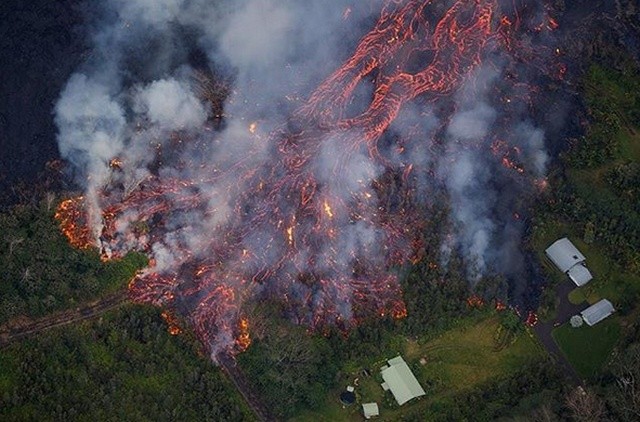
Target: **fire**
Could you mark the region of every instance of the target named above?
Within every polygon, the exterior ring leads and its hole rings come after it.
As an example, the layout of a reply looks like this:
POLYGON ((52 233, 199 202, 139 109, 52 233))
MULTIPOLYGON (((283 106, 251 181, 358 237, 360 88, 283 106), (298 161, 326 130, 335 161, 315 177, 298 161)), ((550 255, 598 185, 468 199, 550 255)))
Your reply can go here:
MULTIPOLYGON (((408 0, 403 2, 389 0, 372 30, 363 36, 348 59, 325 78, 306 100, 294 93, 285 97, 298 106, 283 126, 264 135, 264 142, 275 155, 266 162, 243 158, 233 162, 201 164, 198 180, 180 179, 175 172, 155 173, 129 189, 109 185, 99 200, 102 211, 102 226, 97 228, 105 257, 120 257, 131 249, 148 253, 155 263, 135 277, 129 287, 132 300, 179 310, 202 342, 213 350, 242 351, 250 346, 249 321, 243 314, 243 303, 258 291, 279 297, 298 322, 319 330, 338 321, 348 329, 365 317, 375 315, 403 318, 407 315, 399 280, 389 268, 423 256, 410 248, 422 217, 411 209, 414 197, 411 182, 426 170, 407 162, 396 168, 383 153, 379 143, 404 106, 415 101, 431 106, 442 100, 450 102, 486 57, 501 48, 511 53, 515 41, 510 38, 518 29, 518 16, 494 16, 497 0, 457 0, 435 7, 431 1, 408 0), (361 162, 363 157, 398 179, 400 202, 386 199, 387 182, 351 176, 345 169, 351 160, 361 162), (320 175, 315 160, 331 138, 336 143, 339 157, 327 174, 320 175), (371 100, 359 114, 347 111, 358 95, 357 88, 363 80, 374 84, 371 100), (422 64, 416 63, 415 53, 430 51, 434 57, 422 64), (194 221, 193 214, 208 221, 176 228, 175 221, 194 221)), ((76 247, 88 247, 93 243, 81 197, 63 202, 56 215, 67 238, 76 247)), ((525 169, 513 159, 521 154, 505 141, 497 141, 491 147, 497 162, 522 174, 525 169)), ((115 175, 129 163, 118 160, 110 164, 115 175)), ((404 162, 407 149, 399 141, 396 159, 404 162)), ((467 300, 468 306, 481 307, 484 301, 474 295, 467 300)), ((179 328, 168 313, 163 316, 177 335, 179 328)), ((249 134, 258 134, 258 121, 248 124, 249 134)), ((499 94, 505 106, 518 98, 499 94)), ((352 9, 345 9, 344 20, 348 18, 352 9)))
POLYGON ((179 321, 177 317, 171 312, 165 310, 161 314, 162 317, 168 325, 167 330, 169 334, 174 336, 182 333, 182 330, 179 325, 179 321))
POLYGON ((481 308, 484 304, 484 300, 480 297, 476 295, 473 295, 468 298, 467 299, 467 305, 472 308, 481 308))
POLYGON ((538 322, 538 318, 537 314, 533 311, 529 311, 525 320, 525 324, 528 326, 532 327, 536 325, 538 322))
POLYGON ((123 163, 121 159, 117 158, 112 158, 109 163, 109 167, 116 169, 118 169, 122 168, 123 163))
POLYGON ((236 346, 239 351, 245 351, 249 347, 251 343, 251 339, 249 331, 249 322, 246 317, 242 317, 238 322, 238 326, 237 329, 238 333, 236 339, 236 346))
POLYGON ((286 231, 287 233, 287 237, 289 244, 289 245, 293 245, 293 233, 294 227, 292 226, 290 227, 288 227, 286 231))
POLYGON ((333 218, 334 215, 331 207, 327 201, 325 201, 323 205, 324 209, 324 211, 327 215, 329 218, 333 218))
POLYGON ((394 309, 392 311, 392 317, 395 319, 402 319, 406 317, 407 316, 407 312, 406 308, 403 303, 398 303, 398 306, 394 309))
POLYGON ((59 205, 55 215, 56 220, 59 222, 61 230, 72 246, 81 249, 85 249, 94 246, 91 231, 87 224, 86 217, 86 212, 84 208, 84 197, 80 196, 62 201, 59 205))
POLYGON ((517 164, 512 160, 507 157, 503 157, 502 160, 502 164, 505 168, 514 170, 521 174, 525 173, 524 172, 524 168, 517 164))
POLYGON ((540 178, 542 179, 538 179, 534 180, 534 184, 539 191, 541 192, 546 191, 546 190, 548 187, 548 180, 545 178, 540 178))

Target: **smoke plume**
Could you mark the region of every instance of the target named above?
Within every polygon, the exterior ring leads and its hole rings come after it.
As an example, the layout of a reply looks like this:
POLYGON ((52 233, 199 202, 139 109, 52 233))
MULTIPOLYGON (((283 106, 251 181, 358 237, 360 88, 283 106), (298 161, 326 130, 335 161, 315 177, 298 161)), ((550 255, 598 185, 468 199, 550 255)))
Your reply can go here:
POLYGON ((118 257, 130 250, 146 251, 152 263, 131 285, 134 299, 172 307, 185 315, 214 354, 232 347, 245 301, 263 297, 280 297, 293 321, 307 325, 337 324, 347 328, 368 314, 403 316, 405 312, 397 277, 388 269, 411 258, 411 229, 420 218, 414 205, 426 202, 436 186, 441 186, 449 198, 451 235, 441 251, 444 265, 453 249, 465 256, 470 284, 492 271, 514 276, 524 271, 519 246, 524 224, 512 215, 523 206, 518 199, 533 194, 532 180, 544 176, 547 159, 544 131, 531 116, 529 74, 546 65, 549 31, 546 10, 534 2, 462 1, 425 2, 413 0, 402 1, 186 0, 108 0, 96 9, 87 9, 87 34, 94 45, 90 55, 66 85, 55 108, 60 153, 73 165, 75 179, 83 189, 94 240, 108 257, 118 257), (538 50, 534 61, 515 56, 538 50), (447 25, 456 25, 459 32, 446 31, 447 25))

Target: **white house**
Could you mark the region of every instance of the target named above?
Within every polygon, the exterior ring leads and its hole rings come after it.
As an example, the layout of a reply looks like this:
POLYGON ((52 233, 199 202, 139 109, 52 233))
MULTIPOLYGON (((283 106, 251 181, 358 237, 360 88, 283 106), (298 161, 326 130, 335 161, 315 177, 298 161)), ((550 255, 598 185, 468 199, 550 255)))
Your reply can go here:
POLYGON ((412 399, 426 394, 407 364, 400 355, 388 361, 388 366, 381 368, 381 374, 385 382, 381 385, 385 391, 390 390, 399 405, 402 405, 412 399))
POLYGON ((585 264, 586 259, 583 255, 568 238, 562 238, 553 243, 545 252, 548 257, 556 266, 561 271, 567 274, 574 283, 578 286, 582 286, 586 284, 593 278, 585 264))

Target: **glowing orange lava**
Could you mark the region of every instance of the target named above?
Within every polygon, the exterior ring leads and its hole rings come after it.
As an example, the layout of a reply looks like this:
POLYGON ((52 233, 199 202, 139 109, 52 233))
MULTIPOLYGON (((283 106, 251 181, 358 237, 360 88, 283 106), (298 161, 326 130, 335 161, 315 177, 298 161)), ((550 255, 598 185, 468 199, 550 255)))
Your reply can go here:
MULTIPOLYGON (((456 93, 480 66, 487 50, 513 49, 510 34, 518 28, 518 17, 496 16, 497 0, 453 0, 448 8, 430 1, 387 1, 374 28, 361 38, 352 55, 321 82, 283 127, 260 139, 274 150, 275 157, 265 164, 244 160, 224 168, 213 163, 202 180, 183 180, 173 176, 150 175, 134 189, 119 191, 112 186, 102 199, 101 249, 106 258, 120 257, 130 250, 147 251, 157 262, 136 276, 129 286, 132 300, 175 309, 192 325, 198 338, 213 352, 227 350, 244 351, 251 343, 248 318, 242 316, 244 300, 256 293, 277 296, 294 321, 320 330, 338 323, 348 328, 371 314, 403 319, 407 314, 398 277, 388 269, 412 260, 417 263, 424 255, 410 249, 420 216, 410 212, 408 202, 391 210, 381 198, 386 194, 385 184, 378 181, 343 183, 348 176, 344 171, 350 161, 362 162, 364 157, 379 167, 392 168, 379 150, 379 142, 404 105, 419 98, 422 104, 433 104, 456 93), (185 238, 202 240, 196 246, 167 235, 170 216, 180 216, 199 209, 207 209, 211 233, 186 233, 185 238), (372 83, 372 97, 360 113, 347 112, 362 81, 372 83), (337 158, 327 169, 318 170, 315 160, 329 144, 330 138, 337 158), (430 60, 416 61, 413 54, 429 52, 430 60), (213 194, 202 186, 220 186, 213 194), (226 204, 217 208, 206 208, 213 202, 226 204)), ((62 202, 56 215, 65 235, 74 246, 85 248, 93 244, 84 216, 81 197, 62 202)), ((518 160, 520 152, 501 140, 491 145, 497 161, 519 173, 525 173, 518 160)), ((395 170, 399 180, 409 181, 418 170, 410 162, 395 170)), ((474 295, 466 301, 471 307, 483 306, 482 299, 474 295)), ((171 321, 171 314, 162 314, 176 334, 180 331, 171 321)), ((127 164, 118 160, 111 163, 114 172, 127 164)), ((257 122, 248 124, 250 134, 257 134, 257 122)), ((350 8, 342 16, 349 22, 350 8)))

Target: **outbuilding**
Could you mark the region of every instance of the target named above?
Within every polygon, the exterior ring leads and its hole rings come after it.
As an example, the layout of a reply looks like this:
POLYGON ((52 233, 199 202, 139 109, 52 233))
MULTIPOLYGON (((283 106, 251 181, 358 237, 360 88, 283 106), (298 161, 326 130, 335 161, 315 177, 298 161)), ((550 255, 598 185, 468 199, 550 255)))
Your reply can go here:
POLYGON ((375 402, 371 402, 373 403, 366 403, 362 404, 363 412, 365 419, 369 419, 372 417, 378 416, 379 414, 379 408, 377 403, 375 402))
POLYGON ((603 299, 581 312, 581 316, 587 325, 592 326, 603 320, 612 314, 615 310, 611 302, 606 299, 603 299))
POLYGON ((406 363, 400 355, 388 361, 388 366, 383 367, 381 373, 384 382, 382 385, 383 389, 391 391, 398 404, 402 405, 412 399, 426 394, 416 378, 406 363))
POLYGON ((547 256, 556 266, 561 271, 567 274, 572 281, 579 287, 585 285, 593 278, 585 264, 586 258, 567 237, 558 240, 548 247, 545 252, 547 256))

